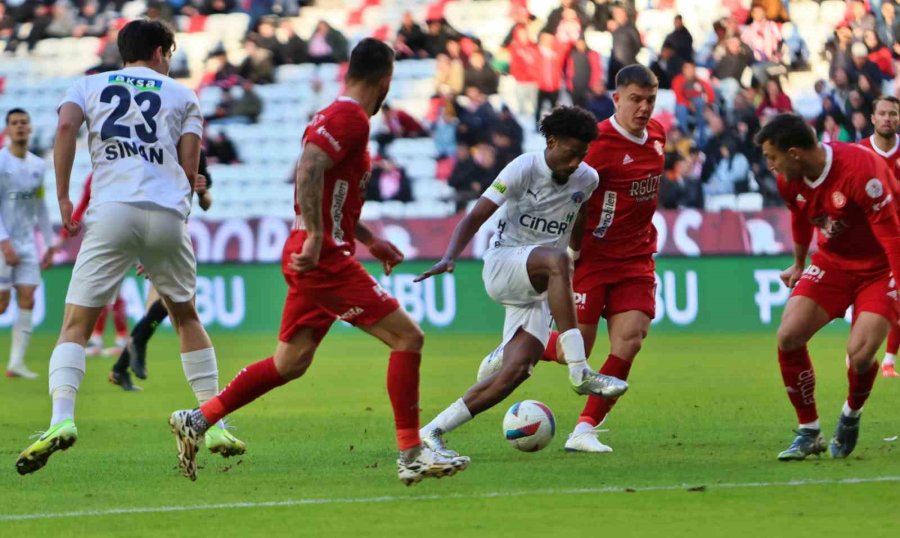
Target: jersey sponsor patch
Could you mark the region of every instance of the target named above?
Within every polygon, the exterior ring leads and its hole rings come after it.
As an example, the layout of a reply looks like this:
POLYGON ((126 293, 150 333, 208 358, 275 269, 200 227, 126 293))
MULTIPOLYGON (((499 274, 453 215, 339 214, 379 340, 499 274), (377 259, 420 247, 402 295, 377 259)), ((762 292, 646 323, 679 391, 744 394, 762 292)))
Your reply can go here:
POLYGON ((330 144, 335 151, 339 152, 343 149, 340 144, 334 136, 323 126, 316 129, 316 133, 325 138, 330 144))
POLYGON ((839 191, 832 192, 832 201, 834 205, 837 209, 841 209, 845 206, 847 201, 845 195, 839 191))
POLYGON ((598 225, 593 232, 594 237, 602 238, 606 235, 613 223, 617 199, 617 193, 614 191, 605 191, 603 198, 603 203, 598 225))
POLYGON ((498 181, 496 181, 492 184, 492 188, 493 188, 502 194, 506 193, 507 189, 506 185, 505 185, 498 181))
POLYGON ((343 217, 343 206, 346 201, 349 189, 348 182, 344 180, 337 180, 332 194, 331 213, 333 221, 333 226, 332 235, 337 245, 343 244, 344 240, 344 234, 341 225, 343 217))
POLYGON ((124 85, 133 87, 141 91, 160 91, 163 83, 161 80, 139 77, 128 76, 123 74, 113 74, 108 77, 108 83, 111 84, 124 85))
POLYGON ((884 193, 884 188, 882 182, 876 178, 872 178, 866 183, 865 188, 866 194, 871 198, 876 199, 881 197, 884 193))
POLYGON ((658 154, 658 155, 662 156, 664 153, 664 147, 661 141, 659 140, 655 140, 654 143, 654 148, 658 154))

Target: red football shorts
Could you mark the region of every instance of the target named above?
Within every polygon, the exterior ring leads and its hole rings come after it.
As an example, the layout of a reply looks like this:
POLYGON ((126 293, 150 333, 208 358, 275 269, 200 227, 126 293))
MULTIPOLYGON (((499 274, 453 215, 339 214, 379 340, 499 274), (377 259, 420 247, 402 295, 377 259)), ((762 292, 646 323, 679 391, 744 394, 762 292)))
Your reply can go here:
POLYGON ((368 326, 376 323, 399 308, 399 304, 365 269, 353 256, 347 256, 334 263, 320 263, 316 269, 299 275, 288 268, 290 252, 300 252, 301 240, 295 248, 285 248, 282 260, 282 271, 289 287, 283 311, 279 340, 289 342, 301 328, 312 328, 315 342, 320 342, 335 321, 339 319, 357 326, 368 326))
POLYGON ((832 265, 814 264, 807 267, 793 291, 792 296, 802 296, 810 298, 826 311, 832 319, 843 317, 848 307, 853 306, 853 315, 854 321, 860 312, 870 312, 883 316, 893 324, 896 318, 893 299, 889 293, 894 290, 889 270, 862 274, 843 271, 832 265))
POLYGON ((579 324, 597 325, 601 317, 608 319, 617 314, 629 311, 641 311, 653 320, 655 316, 656 304, 656 284, 653 259, 640 259, 633 263, 618 266, 604 264, 602 268, 595 263, 577 264, 573 284, 576 300, 577 320, 579 324))

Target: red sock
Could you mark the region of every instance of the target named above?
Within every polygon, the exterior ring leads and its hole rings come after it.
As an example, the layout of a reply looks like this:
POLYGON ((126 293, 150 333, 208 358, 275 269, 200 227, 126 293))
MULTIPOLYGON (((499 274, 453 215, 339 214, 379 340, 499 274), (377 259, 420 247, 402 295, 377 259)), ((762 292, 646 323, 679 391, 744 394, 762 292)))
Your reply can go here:
POLYGON ((235 377, 217 396, 201 405, 200 410, 204 417, 211 426, 227 415, 248 404, 269 391, 288 382, 277 371, 273 357, 263 360, 245 367, 235 377))
POLYGON ((550 337, 548 344, 541 358, 542 361, 558 362, 557 343, 559 333, 558 331, 552 331, 550 337))
POLYGON ((895 355, 898 353, 898 349, 900 349, 900 328, 894 326, 889 333, 887 340, 886 352, 895 355))
POLYGON ((394 414, 397 441, 399 450, 405 450, 419 445, 421 441, 419 434, 419 371, 421 356, 420 352, 391 351, 387 373, 387 388, 394 414))
POLYGON ((125 301, 119 296, 116 300, 113 306, 113 318, 117 336, 120 337, 128 337, 128 330, 127 319, 125 309, 125 301))
MULTIPOLYGON (((585 422, 595 427, 604 420, 615 404, 618 398, 613 398, 607 399, 597 396, 589 396, 578 422, 585 422)), ((627 361, 611 353, 598 372, 602 373, 600 374, 616 377, 623 380, 627 379, 632 365, 632 361, 627 361)))
POLYGON ((792 351, 778 350, 778 358, 782 376, 789 398, 796 411, 800 425, 818 420, 815 398, 815 372, 806 346, 792 351))
POLYGON ((855 411, 862 409, 871 391, 879 371, 879 365, 877 361, 873 361, 869 370, 864 373, 860 374, 852 367, 848 368, 849 390, 847 401, 850 408, 855 411))
POLYGON ((104 306, 101 310, 99 314, 93 330, 92 336, 98 336, 102 337, 105 331, 105 328, 108 311, 108 306, 104 306))

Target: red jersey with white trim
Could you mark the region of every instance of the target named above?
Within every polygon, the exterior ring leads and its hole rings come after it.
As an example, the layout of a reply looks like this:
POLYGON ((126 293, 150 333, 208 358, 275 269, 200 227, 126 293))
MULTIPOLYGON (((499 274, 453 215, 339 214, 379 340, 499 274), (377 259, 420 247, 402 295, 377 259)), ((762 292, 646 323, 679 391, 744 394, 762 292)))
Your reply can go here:
MULTIPOLYGON (((329 156, 334 166, 324 173, 324 182, 322 206, 323 233, 324 237, 320 257, 321 262, 337 256, 341 258, 352 255, 355 251, 355 229, 359 219, 370 174, 370 157, 368 151, 369 117, 362 107, 353 99, 340 96, 336 101, 316 114, 306 129, 303 138, 303 144, 313 143, 329 156)), ((296 228, 303 231, 304 227, 299 206, 295 200, 295 211, 297 218, 296 228)))
POLYGON ((859 145, 870 149, 883 159, 892 173, 894 181, 892 183, 895 196, 900 190, 900 162, 900 136, 895 134, 894 139, 894 144, 888 152, 884 152, 879 149, 875 143, 875 133, 869 137, 859 141, 859 145))
POLYGON ((599 136, 590 146, 585 162, 598 171, 600 183, 588 203, 586 227, 582 242, 580 260, 586 261, 614 259, 618 260, 651 256, 657 251, 657 232, 652 222, 658 203, 659 188, 664 169, 665 130, 660 123, 651 119, 642 138, 634 137, 618 124, 614 116, 598 124, 599 136))
POLYGON ((808 245, 812 237, 813 227, 818 228, 818 251, 812 255, 812 263, 836 266, 850 272, 880 272, 889 268, 900 275, 900 219, 893 191, 890 187, 892 175, 884 161, 872 152, 853 144, 834 143, 822 145, 826 153, 826 165, 820 177, 814 179, 798 178, 789 181, 779 174, 778 189, 791 211, 794 242, 808 245))

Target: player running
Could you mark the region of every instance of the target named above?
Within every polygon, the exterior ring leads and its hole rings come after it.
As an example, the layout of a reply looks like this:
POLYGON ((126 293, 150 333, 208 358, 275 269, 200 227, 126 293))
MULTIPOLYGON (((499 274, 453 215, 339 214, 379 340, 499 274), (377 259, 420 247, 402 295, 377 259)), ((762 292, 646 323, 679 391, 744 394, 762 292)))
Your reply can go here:
POLYGON ((60 337, 50 359, 49 384, 53 410, 49 430, 17 457, 16 468, 21 475, 41 469, 55 451, 67 449, 77 441, 77 429, 74 422, 75 398, 85 372, 85 345, 100 310, 110 303, 128 270, 140 262, 167 304, 180 339, 183 370, 198 401, 205 402, 218 392, 218 374, 215 352, 195 310, 196 264, 186 224, 199 159, 202 118, 196 95, 190 90, 167 76, 175 43, 172 29, 158 21, 138 20, 128 23, 118 34, 118 47, 125 65, 124 69, 86 77, 75 82, 60 105, 54 157, 59 203, 63 225, 74 236, 82 225, 72 220, 73 205, 69 197, 69 183, 79 127, 87 121, 93 172, 92 201, 85 220, 86 233, 71 276, 60 337))
POLYGON ((885 163, 872 152, 854 145, 838 143, 818 144, 814 133, 800 116, 781 113, 764 126, 755 137, 771 167, 777 174, 779 191, 791 210, 795 263, 782 273, 782 280, 793 292, 785 308, 778 331, 778 358, 783 380, 799 421, 797 436, 789 447, 778 455, 779 460, 799 460, 825 451, 815 400, 815 374, 806 344, 814 334, 833 319, 843 317, 847 308, 853 305, 853 321, 847 346, 849 391, 830 444, 830 452, 834 458, 845 458, 854 450, 859 432, 860 417, 879 370, 875 355, 896 318, 897 300, 891 274, 900 274, 900 221, 890 183, 892 176, 885 163), (811 256, 811 264, 804 269, 814 227, 818 229, 818 250, 811 256))
POLYGON ((572 261, 565 249, 570 236, 583 230, 584 204, 598 185, 598 174, 583 161, 589 145, 597 136, 596 120, 588 111, 577 107, 560 107, 541 120, 540 130, 548 142, 545 151, 525 154, 515 159, 501 171, 496 180, 455 228, 444 257, 415 280, 420 281, 434 275, 453 271, 456 259, 482 225, 502 206, 495 237, 484 259, 483 277, 488 295, 506 309, 502 343, 491 355, 501 358, 499 371, 478 382, 419 432, 426 445, 450 458, 456 453, 445 447, 443 436, 500 402, 531 375, 534 364, 540 359, 550 337, 551 313, 561 331, 559 341, 565 352, 573 388, 580 394, 593 393, 610 399, 626 392, 627 384, 619 379, 593 373, 586 362, 584 342, 577 327, 572 282, 572 261))
POLYGON ((354 256, 356 239, 364 243, 389 273, 404 257, 392 243, 375 237, 359 220, 371 167, 368 151, 369 118, 379 110, 390 88, 394 59, 393 49, 380 41, 367 37, 352 50, 344 94, 314 117, 303 137, 303 149, 296 173, 295 227, 284 246, 282 268, 288 287, 278 344, 273 356, 243 368, 221 393, 198 409, 175 411, 169 419, 179 447, 179 460, 184 475, 196 480, 195 454, 203 432, 213 423, 273 389, 303 375, 312 362, 317 347, 335 320, 346 320, 385 343, 391 349, 387 377, 387 389, 394 412, 397 442, 400 452, 397 462, 399 480, 409 485, 428 477, 451 476, 469 465, 468 457, 446 458, 423 446, 419 437, 419 369, 424 336, 420 328, 395 299, 379 286, 354 256))
MULTIPOLYGON (((655 314, 655 263, 653 257, 657 249, 657 232, 652 222, 657 206, 659 186, 664 169, 665 128, 651 118, 659 84, 654 74, 644 66, 633 64, 621 69, 616 75, 615 115, 598 124, 599 136, 590 146, 584 162, 598 172, 601 187, 587 203, 585 227, 572 235, 569 252, 576 261, 573 286, 576 297, 578 324, 589 356, 594 345, 601 316, 606 318, 610 345, 609 354, 599 373, 626 380, 655 314)), ((612 448, 598 440, 599 429, 618 399, 590 396, 565 446, 566 451, 601 453, 611 452, 612 448)), ((558 353, 557 332, 553 332, 544 355, 545 360, 563 361, 558 353)), ((487 375, 499 365, 489 356, 480 368, 479 376, 487 375)))
MULTIPOLYGON (((859 144, 871 149, 883 159, 894 175, 893 191, 895 196, 900 192, 899 186, 896 180, 900 178, 900 136, 896 133, 900 127, 900 100, 892 96, 883 96, 876 99, 873 104, 873 111, 871 118, 875 131, 869 138, 861 140, 859 144)), ((887 377, 900 377, 895 368, 896 357, 900 344, 900 326, 894 325, 890 330, 887 340, 886 353, 882 363, 882 376, 887 377)))
POLYGON ((32 130, 30 117, 24 109, 13 108, 6 115, 6 129, 11 143, 0 151, 0 252, 0 314, 5 312, 11 300, 11 289, 15 286, 18 311, 12 330, 11 348, 5 376, 35 379, 39 376, 27 367, 24 360, 31 337, 35 290, 41 282, 40 269, 50 265, 56 249, 50 246, 41 259, 35 239, 34 228, 38 225, 45 245, 53 245, 53 237, 47 208, 45 203, 43 186, 45 167, 43 159, 27 150, 32 130))

